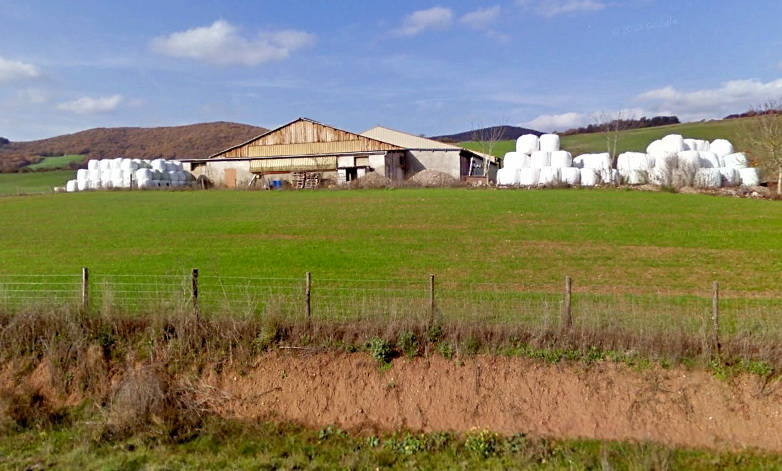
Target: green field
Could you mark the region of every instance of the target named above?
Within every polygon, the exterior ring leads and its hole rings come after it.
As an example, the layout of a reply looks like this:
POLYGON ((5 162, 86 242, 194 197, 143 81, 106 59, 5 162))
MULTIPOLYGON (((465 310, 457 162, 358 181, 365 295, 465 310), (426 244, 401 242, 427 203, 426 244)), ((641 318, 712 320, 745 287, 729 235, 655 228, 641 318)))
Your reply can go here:
POLYGON ((40 161, 26 167, 28 169, 36 171, 47 170, 53 170, 70 169, 69 165, 74 162, 83 162, 85 155, 81 154, 72 154, 70 155, 57 156, 49 157, 45 157, 40 161))
POLYGON ((16 173, 0 173, 0 196, 5 195, 40 193, 52 192, 54 186, 64 186, 69 179, 75 178, 75 172, 71 170, 60 170, 56 171, 16 173))
POLYGON ((307 270, 322 278, 426 280, 430 272, 447 280, 518 284, 530 289, 560 289, 562 276, 573 275, 579 288, 597 290, 703 292, 713 280, 721 280, 727 289, 748 293, 779 293, 779 274, 782 269, 782 206, 775 201, 618 190, 545 190, 535 191, 434 189, 297 192, 184 191, 180 192, 101 192, 0 198, 0 273, 58 274, 79 272, 83 265, 98 273, 182 274, 196 266, 205 274, 235 276, 301 277, 307 270))
MULTIPOLYGON (((743 134, 743 127, 744 119, 686 123, 677 125, 664 126, 631 130, 621 132, 617 148, 617 152, 634 151, 645 152, 646 147, 653 141, 669 134, 680 134, 687 138, 693 138, 710 140, 721 138, 731 140, 736 148, 745 151, 749 148, 747 141, 743 134)), ((605 136, 600 133, 561 136, 561 148, 569 151, 575 156, 586 153, 593 153, 606 152, 605 136)), ((492 152, 497 156, 502 156, 506 153, 515 150, 515 141, 501 141, 492 152)), ((481 146, 474 142, 466 142, 461 144, 472 149, 481 150, 481 146)))

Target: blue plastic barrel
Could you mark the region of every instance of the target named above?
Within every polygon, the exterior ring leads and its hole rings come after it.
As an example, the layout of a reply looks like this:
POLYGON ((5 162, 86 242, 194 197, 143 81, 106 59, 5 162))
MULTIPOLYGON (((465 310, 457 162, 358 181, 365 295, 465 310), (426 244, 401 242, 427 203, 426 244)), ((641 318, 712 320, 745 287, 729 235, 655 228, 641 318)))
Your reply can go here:
POLYGON ((271 184, 272 188, 273 189, 277 190, 282 189, 282 180, 272 180, 271 184))

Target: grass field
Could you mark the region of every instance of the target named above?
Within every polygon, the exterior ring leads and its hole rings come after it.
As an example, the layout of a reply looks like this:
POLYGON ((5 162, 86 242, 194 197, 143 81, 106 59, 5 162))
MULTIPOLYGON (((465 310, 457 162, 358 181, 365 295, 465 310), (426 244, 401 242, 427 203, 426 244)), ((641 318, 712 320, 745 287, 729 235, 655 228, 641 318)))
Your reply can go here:
POLYGON ((85 155, 81 154, 72 154, 70 155, 56 156, 43 158, 41 161, 26 167, 28 169, 36 171, 47 170, 57 170, 70 169, 69 165, 74 162, 83 162, 85 155))
POLYGON ((182 274, 196 266, 205 274, 280 277, 299 277, 311 270, 319 278, 398 279, 425 279, 432 272, 447 280, 514 283, 533 289, 559 289, 563 275, 572 275, 580 289, 655 292, 660 289, 678 292, 704 292, 713 280, 721 280, 727 289, 745 293, 779 293, 778 275, 782 269, 782 207, 777 202, 677 194, 613 190, 560 190, 526 191, 441 189, 374 191, 266 192, 101 192, 0 198, 1 273, 57 274, 78 272, 83 265, 98 273, 182 274))
POLYGON ((0 173, 0 196, 5 195, 9 195, 39 193, 47 193, 52 191, 53 187, 58 186, 64 186, 67 181, 75 177, 75 172, 71 170, 60 170, 58 171, 18 173, 0 173))
MULTIPOLYGON (((644 152, 646 148, 651 142, 668 134, 680 134, 687 138, 692 138, 712 140, 719 138, 730 139, 738 149, 746 151, 749 147, 745 139, 742 135, 742 129, 745 119, 734 119, 704 122, 684 123, 683 124, 622 131, 618 144, 618 152, 633 151, 644 152)), ((605 136, 600 133, 567 136, 562 136, 561 147, 565 150, 569 151, 575 156, 586 153, 606 152, 605 136)), ((495 147, 494 154, 502 157, 506 152, 515 151, 515 141, 502 141, 495 147)), ((461 143, 470 148, 480 150, 480 146, 473 142, 461 143)))

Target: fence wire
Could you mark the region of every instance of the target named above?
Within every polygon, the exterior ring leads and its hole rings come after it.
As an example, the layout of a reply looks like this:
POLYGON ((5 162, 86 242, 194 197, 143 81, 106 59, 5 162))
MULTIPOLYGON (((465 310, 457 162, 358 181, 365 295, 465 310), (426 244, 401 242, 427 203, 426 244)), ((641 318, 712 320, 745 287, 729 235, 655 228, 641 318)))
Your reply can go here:
MULTIPOLYGON (((509 325, 527 325, 539 328, 555 328, 561 324, 565 297, 562 291, 543 292, 531 290, 519 283, 477 283, 437 278, 433 286, 430 279, 366 279, 312 278, 308 298, 305 278, 199 275, 195 296, 193 274, 184 272, 163 275, 91 273, 86 288, 82 282, 82 274, 37 275, 33 274, 0 274, 0 307, 10 310, 34 306, 80 305, 87 300, 89 310, 147 314, 174 310, 189 311, 197 309, 201 315, 225 315, 248 316, 273 315, 291 319, 303 319, 308 311, 312 321, 340 323, 370 321, 390 322, 427 320, 433 317, 451 322, 509 325)), ((576 287, 571 294, 572 324, 596 331, 619 328, 640 334, 661 332, 701 334, 711 327, 712 300, 709 289, 700 294, 663 291, 642 293, 605 290, 596 292, 576 287)), ((724 291, 719 298, 719 322, 722 335, 782 341, 782 296, 749 296, 745 293, 724 291)))

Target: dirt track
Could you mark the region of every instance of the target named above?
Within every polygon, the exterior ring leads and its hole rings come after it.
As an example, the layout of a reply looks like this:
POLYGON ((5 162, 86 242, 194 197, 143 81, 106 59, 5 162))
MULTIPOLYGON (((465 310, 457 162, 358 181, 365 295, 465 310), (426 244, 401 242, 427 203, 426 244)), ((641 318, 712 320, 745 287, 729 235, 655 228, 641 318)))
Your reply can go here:
POLYGON ((220 408, 224 414, 250 418, 276 417, 319 427, 334 424, 349 428, 409 429, 426 431, 447 430, 465 431, 475 427, 484 427, 508 434, 522 432, 557 437, 579 437, 648 440, 675 445, 729 449, 752 447, 782 452, 782 430, 778 427, 782 412, 782 396, 778 382, 766 385, 760 378, 747 376, 726 383, 705 372, 654 369, 637 372, 622 365, 604 364, 588 367, 581 365, 548 364, 525 359, 497 357, 479 357, 464 361, 463 365, 438 357, 411 360, 397 359, 390 370, 382 372, 366 354, 319 354, 311 355, 277 353, 261 358, 255 367, 240 374, 226 373, 205 378, 210 384, 227 393, 228 398, 220 408))

